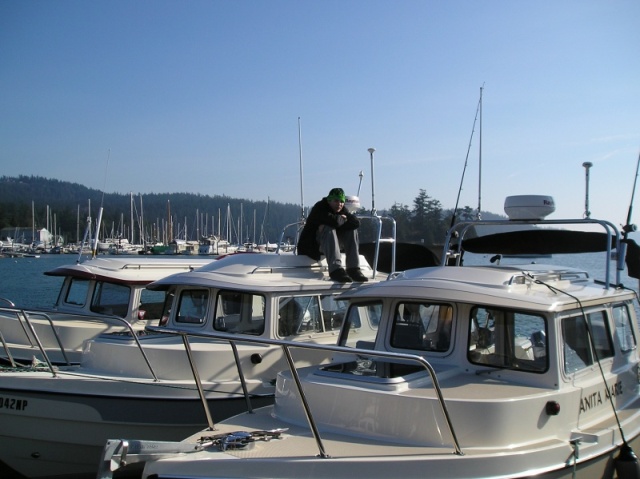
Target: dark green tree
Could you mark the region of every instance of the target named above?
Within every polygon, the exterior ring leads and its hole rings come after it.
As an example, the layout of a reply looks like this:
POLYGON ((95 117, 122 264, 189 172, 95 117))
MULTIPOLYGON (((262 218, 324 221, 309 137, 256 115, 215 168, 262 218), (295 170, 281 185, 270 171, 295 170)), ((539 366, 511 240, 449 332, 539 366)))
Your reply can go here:
POLYGON ((412 214, 408 206, 400 203, 394 203, 388 213, 395 221, 396 223, 397 240, 401 242, 408 242, 412 241, 412 237, 411 233, 412 229, 412 214))

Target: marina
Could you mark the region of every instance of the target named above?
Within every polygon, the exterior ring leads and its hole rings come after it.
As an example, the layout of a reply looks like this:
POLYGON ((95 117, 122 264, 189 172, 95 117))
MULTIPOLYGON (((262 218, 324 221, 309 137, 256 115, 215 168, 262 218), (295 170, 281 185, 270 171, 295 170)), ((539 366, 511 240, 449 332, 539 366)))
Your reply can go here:
POLYGON ((148 2, 0 1, 2 105, 0 199, 0 479, 640 479, 640 239, 634 207, 639 170, 639 1, 345 2, 177 1, 148 2))

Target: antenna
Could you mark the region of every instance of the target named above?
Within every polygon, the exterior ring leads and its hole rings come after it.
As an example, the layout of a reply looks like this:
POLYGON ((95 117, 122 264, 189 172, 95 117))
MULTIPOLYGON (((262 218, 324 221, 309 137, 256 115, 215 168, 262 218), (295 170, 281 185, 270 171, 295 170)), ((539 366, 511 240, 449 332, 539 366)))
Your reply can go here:
POLYGON ((594 165, 590 162, 585 162, 581 165, 585 168, 585 207, 584 218, 589 220, 591 213, 589 207, 589 188, 590 172, 590 168, 594 165))
POLYGON ((375 192, 374 171, 374 156, 375 148, 369 148, 368 151, 370 155, 371 168, 372 196, 372 216, 376 216, 377 213, 375 207, 375 195, 374 190, 375 192))
POLYGON ((639 154, 636 166, 636 171, 633 185, 631 198, 628 210, 627 220, 625 225, 624 225, 623 229, 625 236, 625 240, 627 237, 629 232, 633 232, 637 229, 636 225, 631 223, 632 211, 635 193, 640 166, 640 154, 639 154))
POLYGON ((624 270, 624 263, 626 259, 626 240, 628 240, 629 234, 637 230, 637 226, 631 223, 632 217, 632 212, 635 193, 640 166, 640 155, 639 153, 636 165, 636 170, 633 185, 632 192, 627 215, 626 224, 622 226, 623 234, 623 240, 620 245, 620 250, 618 254, 618 270, 624 270))
POLYGON ((357 196, 359 197, 361 186, 364 175, 363 171, 361 170, 360 169, 359 176, 359 183, 357 192, 357 196))

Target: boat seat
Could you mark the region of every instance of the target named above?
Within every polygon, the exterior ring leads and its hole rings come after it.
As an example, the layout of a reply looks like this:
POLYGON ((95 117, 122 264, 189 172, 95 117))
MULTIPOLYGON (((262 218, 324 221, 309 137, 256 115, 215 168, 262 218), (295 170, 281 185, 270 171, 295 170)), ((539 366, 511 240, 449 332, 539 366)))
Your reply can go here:
POLYGON ((140 319, 144 319, 149 320, 158 319, 161 317, 163 310, 163 303, 154 302, 156 303, 146 303, 140 304, 138 311, 139 311, 139 317, 142 316, 140 319))
POLYGON ((422 325, 419 323, 395 323, 391 343, 395 348, 408 349, 423 349, 423 338, 422 325))
POLYGON ((363 349, 374 350, 375 348, 375 341, 361 340, 357 340, 356 343, 355 347, 358 349, 363 349))
POLYGON ((278 332, 280 336, 289 336, 298 333, 298 328, 301 323, 303 311, 300 305, 294 300, 292 299, 288 301, 280 308, 279 313, 278 332))

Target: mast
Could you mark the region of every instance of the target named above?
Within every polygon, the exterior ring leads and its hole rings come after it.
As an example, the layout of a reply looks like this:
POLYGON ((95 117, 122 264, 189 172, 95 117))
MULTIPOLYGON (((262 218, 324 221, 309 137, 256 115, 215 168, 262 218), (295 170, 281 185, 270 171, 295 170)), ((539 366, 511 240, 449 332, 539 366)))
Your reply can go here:
POLYGON ((167 200, 167 244, 171 243, 173 239, 173 226, 171 218, 170 201, 171 200, 167 200))
MULTIPOLYGON (((49 205, 46 205, 46 229, 48 233, 52 230, 51 229, 49 219, 49 205)), ((50 239, 48 236, 47 241, 47 243, 45 243, 45 248, 47 248, 50 243, 50 239)))
POLYGON ((31 236, 32 243, 32 247, 35 243, 35 217, 34 206, 34 202, 32 199, 32 238, 31 236))
POLYGON ((106 182, 108 167, 110 156, 110 148, 108 152, 107 162, 105 168, 105 178, 103 187, 102 192, 101 205, 99 210, 97 223, 96 225, 95 236, 93 242, 92 253, 92 257, 96 257, 97 253, 99 232, 100 230, 103 212, 104 194, 106 187, 106 182))
POLYGON ((304 203, 303 173, 302 149, 301 142, 301 126, 300 117, 298 117, 298 130, 299 152, 299 159, 300 181, 301 207, 301 219, 304 223, 305 218, 304 203))
POLYGON ((375 148, 369 148, 368 151, 370 154, 371 171, 372 193, 372 208, 371 212, 372 216, 376 216, 377 212, 375 206, 375 192, 374 169, 374 156, 375 148))
POLYGON ((141 242, 141 243, 145 248, 146 246, 146 236, 144 230, 143 209, 143 205, 142 194, 140 194, 140 210, 141 208, 140 215, 139 226, 140 230, 139 231, 141 242))
POLYGON ((131 231, 130 244, 135 244, 134 220, 134 211, 133 194, 134 193, 130 192, 130 219, 131 231))
POLYGON ((481 218, 481 196, 482 174, 482 103, 483 85, 480 89, 479 112, 479 164, 478 187, 478 202, 477 219, 480 220, 481 218))

